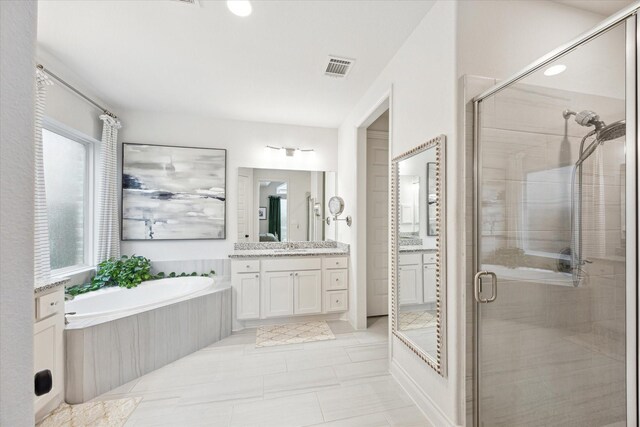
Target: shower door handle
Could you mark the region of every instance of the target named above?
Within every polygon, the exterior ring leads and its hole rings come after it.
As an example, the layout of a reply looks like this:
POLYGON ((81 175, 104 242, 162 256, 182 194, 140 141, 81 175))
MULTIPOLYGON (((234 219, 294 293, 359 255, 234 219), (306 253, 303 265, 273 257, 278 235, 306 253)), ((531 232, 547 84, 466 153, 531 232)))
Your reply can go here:
POLYGON ((497 297, 497 276, 495 273, 487 271, 481 271, 476 273, 474 277, 474 294, 475 300, 479 303, 487 303, 494 302, 497 297), (483 298, 481 295, 482 276, 491 276, 491 288, 492 292, 491 297, 487 298, 483 298))

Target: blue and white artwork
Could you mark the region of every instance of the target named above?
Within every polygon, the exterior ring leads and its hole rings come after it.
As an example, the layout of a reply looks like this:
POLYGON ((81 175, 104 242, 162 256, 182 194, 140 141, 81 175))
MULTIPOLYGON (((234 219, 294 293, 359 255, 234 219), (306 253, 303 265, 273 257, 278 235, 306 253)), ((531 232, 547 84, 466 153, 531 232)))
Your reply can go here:
POLYGON ((134 144, 124 143, 123 148, 122 204, 122 240, 174 240, 197 239, 226 239, 226 149, 216 149, 134 144))

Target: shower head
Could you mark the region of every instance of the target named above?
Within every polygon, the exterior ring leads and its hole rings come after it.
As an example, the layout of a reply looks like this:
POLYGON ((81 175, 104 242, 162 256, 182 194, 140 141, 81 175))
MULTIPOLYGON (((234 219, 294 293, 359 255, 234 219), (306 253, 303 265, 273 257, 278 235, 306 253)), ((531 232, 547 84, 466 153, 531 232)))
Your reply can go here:
POLYGON ((567 109, 563 111, 563 116, 566 120, 571 116, 575 116, 575 120, 579 125, 587 127, 591 126, 595 126, 598 131, 606 126, 600 119, 598 114, 592 111, 588 110, 584 110, 580 112, 575 112, 567 109))
POLYGON ((619 138, 625 136, 626 132, 626 120, 620 120, 605 126, 603 128, 599 129, 596 135, 596 139, 600 142, 604 142, 619 138))
POLYGON ((626 132, 626 120, 620 120, 607 125, 601 122, 602 126, 596 130, 592 130, 583 138, 580 149, 580 155, 576 165, 577 166, 581 165, 596 149, 600 145, 612 140, 625 136, 626 132), (588 145, 586 149, 583 149, 584 142, 591 136, 595 136, 595 139, 588 145))

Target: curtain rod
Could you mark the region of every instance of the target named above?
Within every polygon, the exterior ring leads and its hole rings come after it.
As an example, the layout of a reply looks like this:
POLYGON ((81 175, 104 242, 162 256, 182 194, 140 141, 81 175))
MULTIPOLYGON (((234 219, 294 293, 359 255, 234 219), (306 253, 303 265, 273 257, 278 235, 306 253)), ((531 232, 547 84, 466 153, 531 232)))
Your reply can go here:
POLYGON ((113 113, 90 98, 68 83, 58 76, 46 68, 41 64, 37 64, 37 68, 47 74, 51 77, 59 82, 80 97, 97 108, 103 111, 103 113, 115 119, 119 118, 113 113))

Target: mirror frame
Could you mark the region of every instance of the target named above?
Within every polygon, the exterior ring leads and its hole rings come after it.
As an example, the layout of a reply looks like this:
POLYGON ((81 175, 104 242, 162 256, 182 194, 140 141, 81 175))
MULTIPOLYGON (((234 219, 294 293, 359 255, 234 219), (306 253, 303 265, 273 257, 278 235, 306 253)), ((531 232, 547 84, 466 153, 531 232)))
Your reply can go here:
POLYGON ((446 135, 440 135, 394 158, 391 165, 391 287, 391 324, 392 334, 432 368, 441 376, 446 378, 446 225, 446 162, 445 149, 446 135), (436 228, 438 232, 436 239, 436 337, 437 344, 435 357, 427 353, 412 342, 398 327, 399 323, 397 318, 399 313, 398 301, 399 241, 399 162, 423 152, 434 147, 436 151, 436 191, 438 195, 438 200, 436 206, 436 228))

